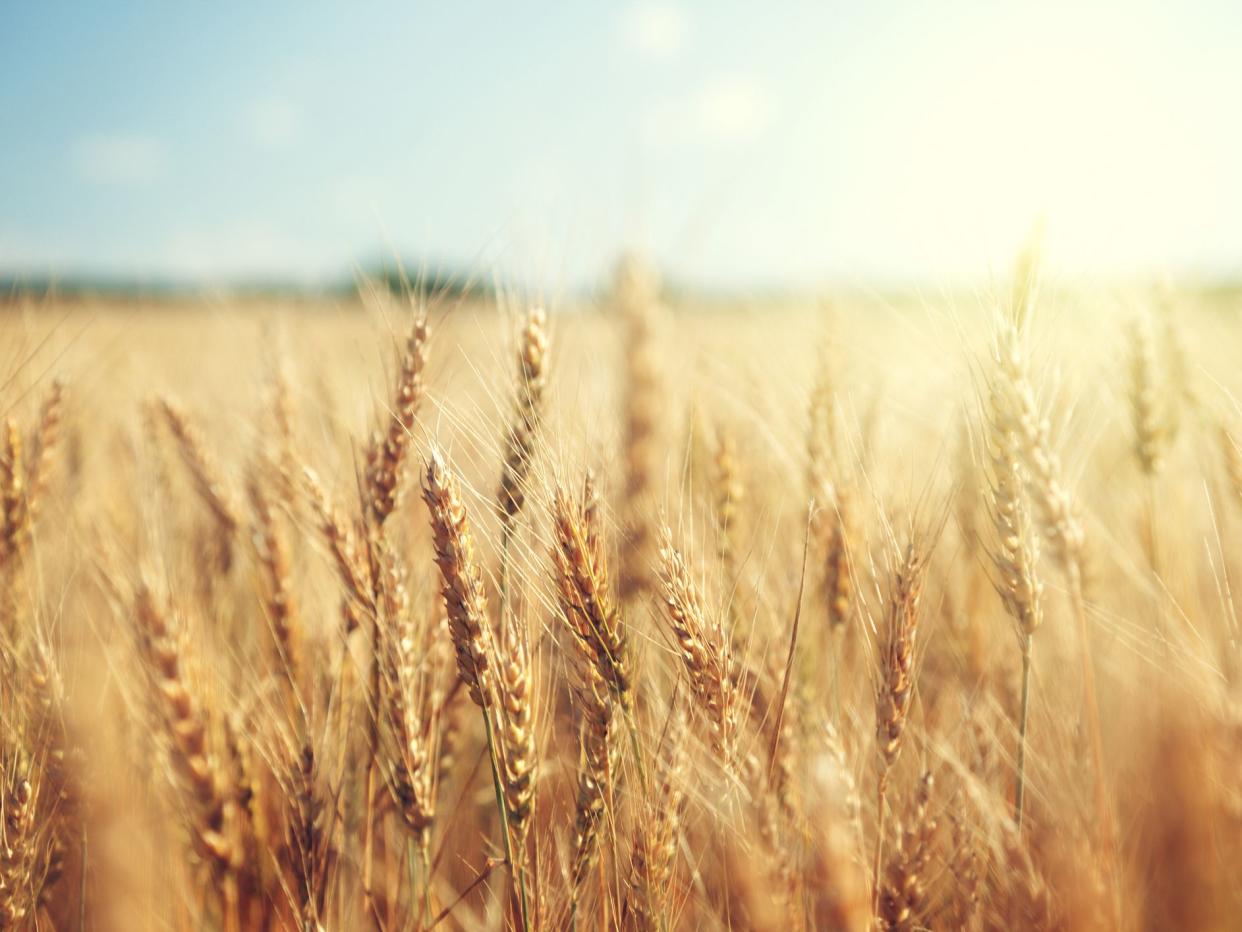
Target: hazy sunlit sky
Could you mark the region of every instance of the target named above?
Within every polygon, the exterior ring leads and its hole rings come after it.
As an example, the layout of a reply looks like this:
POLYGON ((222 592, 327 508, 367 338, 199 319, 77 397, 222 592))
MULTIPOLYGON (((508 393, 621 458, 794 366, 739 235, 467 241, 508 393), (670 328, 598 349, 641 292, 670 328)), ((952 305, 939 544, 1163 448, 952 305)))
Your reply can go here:
POLYGON ((1242 5, 1236 3, 641 3, 115 2, 75 3, 8 2, 0 21, 0 272, 110 274, 219 280, 260 274, 322 281, 396 252, 504 278, 564 285, 593 280, 624 244, 641 244, 677 277, 696 284, 753 287, 904 279, 943 281, 989 276, 1004 268, 1039 216, 1046 218, 1048 262, 1064 274, 1233 274, 1242 270, 1242 5))

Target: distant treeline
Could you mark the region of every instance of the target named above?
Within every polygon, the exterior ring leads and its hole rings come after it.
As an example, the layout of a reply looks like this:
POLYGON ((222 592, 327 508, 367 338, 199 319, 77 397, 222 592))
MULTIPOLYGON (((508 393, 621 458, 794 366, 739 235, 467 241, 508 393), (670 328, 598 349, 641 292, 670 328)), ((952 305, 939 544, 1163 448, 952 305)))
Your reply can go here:
MULTIPOLYGON (((152 302, 197 299, 206 295, 253 299, 351 300, 371 287, 397 294, 413 293, 434 301, 489 300, 508 287, 503 281, 498 287, 486 270, 458 271, 444 265, 430 268, 413 263, 403 266, 392 263, 376 263, 349 274, 313 282, 274 277, 266 278, 253 277, 218 281, 185 279, 72 274, 59 276, 0 273, 0 306, 21 300, 50 298, 80 300, 95 298, 152 302)), ((709 306, 713 308, 770 306, 839 292, 831 287, 819 291, 771 286, 732 289, 694 287, 667 277, 661 290, 662 301, 671 306, 709 306)), ((1179 292, 1196 297, 1208 306, 1232 311, 1242 306, 1242 277, 1179 281, 1179 292)), ((907 283, 872 284, 864 293, 894 299, 920 294, 920 287, 907 283)), ((603 278, 596 287, 576 292, 579 298, 596 299, 608 294, 609 283, 603 278)), ((846 291, 858 294, 856 286, 846 291)))
POLYGON ((232 296, 255 298, 350 298, 367 285, 400 294, 410 292, 441 298, 487 298, 495 293, 491 279, 441 268, 404 272, 395 265, 379 264, 356 273, 318 283, 309 283, 279 278, 241 278, 225 281, 199 281, 169 277, 161 278, 71 274, 62 276, 0 274, 0 303, 35 297, 87 298, 96 297, 116 299, 153 300, 196 297, 208 293, 224 293, 232 296))
POLYGON ((357 281, 350 283, 348 290, 355 290, 363 281, 386 288, 394 294, 414 293, 445 298, 481 298, 494 296, 495 291, 491 279, 483 273, 470 273, 456 272, 442 267, 434 269, 421 269, 416 266, 396 266, 385 264, 377 268, 361 271, 357 281))

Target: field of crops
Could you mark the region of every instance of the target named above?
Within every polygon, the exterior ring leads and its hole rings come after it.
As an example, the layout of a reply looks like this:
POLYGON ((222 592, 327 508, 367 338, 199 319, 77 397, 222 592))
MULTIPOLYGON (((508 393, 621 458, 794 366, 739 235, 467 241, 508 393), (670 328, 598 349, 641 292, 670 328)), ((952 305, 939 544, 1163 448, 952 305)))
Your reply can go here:
POLYGON ((4 431, 0 438, 0 927, 52 929, 323 929, 1230 929, 1242 923, 1242 727, 1236 582, 1242 582, 1242 304, 1173 285, 1086 292, 1038 286, 1034 260, 989 291, 722 306, 664 301, 655 271, 631 258, 596 297, 545 308, 516 294, 495 302, 373 292, 340 305, 216 298, 161 302, 16 298, 1 308, 4 431))

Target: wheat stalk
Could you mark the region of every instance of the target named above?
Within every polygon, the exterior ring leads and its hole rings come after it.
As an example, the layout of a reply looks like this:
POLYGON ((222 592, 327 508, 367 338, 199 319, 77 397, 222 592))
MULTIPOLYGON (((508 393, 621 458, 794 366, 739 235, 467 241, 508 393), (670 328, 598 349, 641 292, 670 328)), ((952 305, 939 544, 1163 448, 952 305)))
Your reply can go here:
POLYGON ((503 530, 506 537, 512 532, 512 524, 525 503, 526 489, 540 423, 542 419, 547 375, 548 338, 545 311, 535 307, 527 315, 521 335, 518 359, 518 380, 512 420, 505 438, 502 471, 497 495, 503 530))
POLYGON ((664 614, 677 645, 680 658, 690 683, 691 693, 712 730, 712 744, 723 762, 730 763, 735 753, 738 728, 737 692, 731 640, 718 619, 712 620, 704 606, 702 595, 692 578, 681 554, 673 545, 671 531, 665 526, 660 539, 660 576, 664 614))
POLYGON ((150 678, 154 703, 169 743, 169 760, 178 779, 185 787, 193 804, 193 836, 196 846, 220 874, 227 877, 236 874, 241 865, 241 850, 235 837, 236 808, 220 767, 211 751, 208 726, 199 703, 188 688, 183 671, 182 648, 162 606, 145 583, 135 593, 133 607, 141 656, 150 678))
POLYGON ((486 714, 495 704, 493 673, 496 653, 487 616, 487 602, 473 540, 456 478, 449 470, 439 450, 433 446, 426 462, 423 495, 430 515, 436 562, 442 578, 441 592, 448 617, 450 634, 456 652, 458 672, 472 699, 486 714))
POLYGON ((257 561, 262 571, 266 613, 275 641, 278 665, 291 692, 291 699, 296 699, 305 687, 303 652, 303 634, 293 584, 288 543, 261 477, 257 473, 250 476, 248 491, 255 519, 253 539, 257 561))
POLYGON ((400 499, 405 462, 413 434, 417 409, 424 392, 423 374, 427 360, 427 344, 429 333, 426 315, 420 312, 416 317, 400 358, 399 372, 390 409, 384 410, 380 427, 367 450, 367 503, 371 520, 376 527, 382 526, 396 508, 400 499))
POLYGON ((879 656, 879 677, 876 692, 876 737, 879 760, 879 773, 877 781, 877 828, 873 874, 873 914, 878 910, 881 882, 880 874, 889 774, 899 755, 915 686, 915 651, 928 559, 916 542, 907 544, 904 556, 893 577, 879 656))
POLYGON ((28 506, 32 521, 37 515, 47 489, 55 451, 59 441, 64 397, 64 383, 57 378, 51 384, 40 408, 39 415, 28 446, 29 451, 27 484, 28 506))
POLYGON ((625 354, 623 410, 623 436, 624 484, 620 510, 622 526, 626 536, 626 545, 622 549, 617 595, 624 606, 633 606, 650 587, 650 547, 653 536, 650 505, 655 472, 657 414, 661 403, 656 364, 653 330, 657 284, 655 273, 635 257, 622 260, 616 271, 614 293, 625 328, 625 354))
POLYGON ((607 788, 615 777, 619 747, 616 737, 613 694, 594 666, 586 664, 581 671, 581 683, 577 690, 580 715, 578 780, 575 810, 573 849, 570 868, 572 909, 575 916, 581 891, 589 869, 597 854, 599 830, 605 816, 607 800, 607 788))
POLYGON ((165 421, 177 442, 178 448, 197 492, 212 514, 219 531, 223 567, 228 567, 231 543, 242 523, 232 492, 226 487, 218 466, 199 430, 179 403, 170 398, 162 398, 159 402, 165 421))
POLYGON ((625 623, 612 598, 593 481, 588 473, 584 481, 581 497, 575 502, 564 489, 558 488, 553 495, 553 526, 555 542, 551 552, 562 617, 590 663, 594 665, 600 678, 618 698, 624 708, 631 708, 633 703, 625 623))

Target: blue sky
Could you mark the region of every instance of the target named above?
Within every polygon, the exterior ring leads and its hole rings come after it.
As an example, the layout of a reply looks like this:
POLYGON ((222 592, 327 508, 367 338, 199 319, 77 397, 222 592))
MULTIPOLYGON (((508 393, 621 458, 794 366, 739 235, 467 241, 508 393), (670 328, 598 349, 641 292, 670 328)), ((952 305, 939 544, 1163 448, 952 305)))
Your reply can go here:
POLYGON ((1230 3, 635 3, 101 3, 9 2, 0 16, 0 271, 115 274, 217 281, 257 274, 323 281, 393 252, 552 288, 592 281, 626 243, 641 245, 680 278, 699 284, 750 287, 887 280, 948 281, 999 274, 1038 218, 1046 219, 1049 262, 1067 275, 1232 274, 1242 268, 1242 11, 1230 3))

